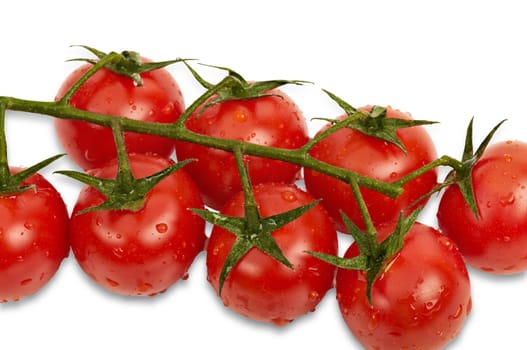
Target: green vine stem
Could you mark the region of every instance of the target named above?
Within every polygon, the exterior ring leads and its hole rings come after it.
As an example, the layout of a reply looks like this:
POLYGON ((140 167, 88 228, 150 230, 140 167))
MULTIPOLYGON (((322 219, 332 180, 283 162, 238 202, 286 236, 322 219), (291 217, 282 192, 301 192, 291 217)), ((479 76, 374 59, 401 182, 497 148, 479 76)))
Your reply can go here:
MULTIPOLYGON (((183 114, 175 123, 170 125, 122 118, 121 127, 125 131, 156 135, 194 143, 231 152, 237 148, 242 149, 244 154, 280 160, 318 171, 346 182, 356 181, 359 186, 377 191, 395 199, 403 190, 399 184, 394 184, 381 181, 344 169, 333 166, 308 156, 308 148, 302 148, 291 150, 250 143, 238 140, 223 139, 192 132, 185 127, 185 123, 191 115, 211 97, 215 95, 219 90, 235 83, 235 77, 229 75, 211 88, 207 90, 188 107, 183 114)), ((0 96, 0 101, 7 110, 23 111, 35 114, 52 116, 57 118, 77 120, 92 123, 110 128, 115 117, 81 110, 71 106, 62 100, 57 102, 37 101, 4 96, 0 96)), ((93 74, 92 69, 86 74, 93 74)))
MULTIPOLYGON (((314 137, 303 146, 297 149, 285 149, 260 145, 239 140, 225 139, 196 133, 187 129, 185 124, 190 117, 201 108, 205 108, 210 99, 216 96, 225 96, 224 92, 230 90, 234 91, 248 84, 240 75, 230 70, 222 68, 230 73, 216 84, 207 83, 203 85, 204 79, 198 79, 207 90, 189 106, 174 124, 165 124, 122 118, 119 124, 123 131, 155 135, 193 143, 234 153, 235 150, 240 150, 243 154, 279 160, 298 165, 305 168, 309 168, 348 183, 356 183, 359 187, 373 190, 393 198, 398 197, 403 191, 403 186, 407 183, 430 169, 440 166, 449 166, 456 170, 462 169, 460 162, 448 156, 444 156, 392 183, 374 179, 349 170, 334 166, 311 157, 309 152, 319 141, 342 128, 347 127, 356 120, 364 117, 366 112, 357 110, 326 90, 322 90, 343 108, 348 115, 346 119, 336 121, 320 135, 314 137)), ((91 61, 93 65, 66 93, 59 101, 48 102, 31 100, 5 96, 0 96, 0 104, 4 110, 12 110, 50 116, 57 118, 83 121, 111 128, 115 116, 100 114, 77 109, 69 104, 71 97, 91 76, 104 67, 112 67, 127 59, 123 54, 112 52, 105 54, 96 50, 99 59, 91 61)), ((271 83, 287 83, 287 81, 271 81, 267 82, 255 82, 253 85, 271 83)), ((182 59, 195 77, 197 73, 182 59)), ((174 60, 160 63, 162 64, 176 62, 180 60, 174 60)), ((299 83, 302 81, 292 81, 292 83, 299 83)))

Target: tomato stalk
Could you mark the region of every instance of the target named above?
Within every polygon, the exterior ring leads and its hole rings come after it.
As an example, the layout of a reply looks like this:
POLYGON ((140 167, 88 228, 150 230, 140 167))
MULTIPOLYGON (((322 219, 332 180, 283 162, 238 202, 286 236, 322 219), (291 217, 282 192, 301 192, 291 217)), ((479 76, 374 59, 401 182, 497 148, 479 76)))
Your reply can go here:
POLYGON ((343 220, 359 249, 360 254, 352 258, 345 258, 323 253, 310 251, 306 252, 326 262, 334 265, 340 268, 365 271, 367 284, 366 292, 369 303, 372 304, 372 289, 375 282, 396 255, 404 246, 404 238, 416 220, 420 212, 420 208, 415 210, 405 217, 401 214, 394 230, 384 241, 378 243, 378 235, 376 229, 373 224, 364 199, 356 182, 350 184, 364 220, 366 229, 363 231, 357 226, 342 212, 341 213, 343 220))
POLYGON ((212 224, 224 228, 236 236, 236 240, 230 251, 222 268, 219 281, 219 293, 220 295, 227 277, 234 267, 252 248, 256 248, 268 255, 288 268, 294 269, 294 267, 285 256, 273 237, 272 233, 303 215, 318 203, 318 201, 314 201, 310 203, 282 213, 262 218, 255 200, 246 166, 243 157, 243 151, 239 148, 235 148, 234 153, 239 173, 241 178, 244 195, 244 217, 234 217, 225 215, 207 210, 199 209, 190 209, 195 213, 212 224))
POLYGON ((24 186, 21 184, 32 175, 36 174, 40 170, 54 161, 63 156, 63 154, 56 155, 49 158, 19 172, 13 175, 11 173, 8 161, 7 150, 7 145, 5 131, 5 116, 6 106, 4 102, 0 100, 0 196, 4 196, 22 192, 29 189, 34 189, 34 185, 24 186))
POLYGON ((99 178, 83 172, 64 170, 57 173, 70 177, 86 184, 96 189, 104 195, 107 199, 101 204, 94 207, 89 207, 77 213, 77 215, 96 210, 126 210, 137 211, 142 209, 146 196, 155 185, 193 160, 188 160, 174 164, 156 173, 144 178, 135 178, 132 172, 125 147, 123 131, 121 126, 122 118, 114 118, 112 121, 112 129, 117 150, 118 158, 118 167, 115 179, 99 178))
MULTIPOLYGON (((286 149, 256 144, 238 140, 225 139, 192 132, 185 127, 184 123, 199 107, 220 90, 232 86, 235 82, 235 77, 228 75, 217 84, 206 91, 190 105, 176 123, 170 125, 152 122, 147 122, 124 118, 120 118, 120 125, 124 131, 155 135, 198 144, 230 152, 239 147, 243 148, 244 154, 280 160, 315 170, 348 183, 352 180, 356 181, 362 187, 374 190, 393 198, 399 196, 403 190, 400 186, 374 179, 349 170, 339 168, 313 158, 308 155, 306 148, 292 149, 286 149)), ((11 97, 0 96, 0 102, 6 105, 6 109, 51 116, 57 118, 83 121, 111 128, 114 116, 90 112, 78 109, 62 102, 33 101, 11 97)))

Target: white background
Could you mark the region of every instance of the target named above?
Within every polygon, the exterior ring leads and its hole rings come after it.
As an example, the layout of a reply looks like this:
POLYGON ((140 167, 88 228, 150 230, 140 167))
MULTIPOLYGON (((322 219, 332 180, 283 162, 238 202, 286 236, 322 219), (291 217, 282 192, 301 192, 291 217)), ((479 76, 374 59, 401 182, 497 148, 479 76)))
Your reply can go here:
MULTIPOLYGON (((297 101, 307 118, 336 116, 341 111, 319 91, 325 87, 357 107, 366 104, 389 105, 411 113, 417 119, 437 120, 442 123, 427 128, 435 139, 438 153, 459 156, 462 150, 464 130, 470 118, 475 117, 475 137, 478 142, 500 119, 509 118, 495 139, 527 139, 527 131, 524 127, 527 72, 526 36, 527 26, 525 4, 511 1, 301 1, 268 0, 264 1, 106 1, 68 2, 62 1, 4 1, 0 6, 0 95, 32 99, 52 100, 63 78, 78 65, 64 60, 84 55, 83 51, 68 45, 86 44, 104 51, 135 50, 155 60, 164 60, 178 57, 197 58, 206 63, 231 67, 252 80, 276 79, 301 79, 315 82, 314 86, 287 90, 297 101)), ((65 260, 55 278, 39 293, 20 302, 0 305, 1 348, 150 349, 187 349, 208 348, 255 349, 318 348, 328 345, 348 349, 361 349, 345 327, 337 308, 334 291, 328 294, 316 311, 282 328, 252 322, 225 309, 206 281, 205 260, 202 253, 191 268, 189 280, 180 282, 163 295, 145 299, 129 298, 108 294, 85 277, 72 258, 65 260)), ((471 270, 473 310, 461 334, 448 349, 523 349, 524 345, 527 282, 524 274, 506 277, 490 276, 471 270)), ((11 165, 26 166, 62 151, 55 140, 51 118, 11 112, 6 120, 11 165)), ((75 167, 65 158, 44 171, 60 191, 71 210, 80 186, 58 175, 50 175, 53 170, 75 167)), ((199 91, 182 66, 173 66, 168 69, 175 74, 184 90, 186 100, 189 104, 199 91)), ((435 226, 433 202, 423 220, 435 226)), ((315 122, 310 129, 313 133, 318 126, 315 122)))

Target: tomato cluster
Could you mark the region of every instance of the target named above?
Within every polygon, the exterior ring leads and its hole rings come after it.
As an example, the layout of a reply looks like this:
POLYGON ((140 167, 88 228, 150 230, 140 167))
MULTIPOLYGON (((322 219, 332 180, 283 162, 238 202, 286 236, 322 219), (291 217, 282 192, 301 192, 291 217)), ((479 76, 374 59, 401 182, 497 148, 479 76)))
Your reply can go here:
MULTIPOLYGON (((187 115, 179 84, 164 67, 141 72, 141 83, 107 66, 96 70, 79 86, 74 85, 94 67, 90 61, 72 73, 59 89, 56 101, 93 114, 171 125, 185 117, 183 127, 192 134, 239 142, 231 149, 217 149, 200 143, 125 131, 120 144, 117 130, 80 120, 56 118, 56 134, 69 158, 86 172, 76 178, 90 180, 80 193, 70 217, 59 193, 39 173, 26 178, 19 191, 0 190, 0 302, 14 301, 35 293, 51 278, 70 250, 83 271, 104 289, 129 296, 154 296, 183 278, 199 252, 206 251, 207 279, 227 307, 253 320, 283 325, 313 310, 333 286, 343 318, 352 333, 367 349, 443 349, 461 330, 472 306, 467 264, 484 271, 499 274, 518 273, 527 270, 526 160, 527 144, 511 141, 487 146, 490 137, 473 153, 470 124, 463 160, 438 159, 433 141, 424 127, 399 110, 374 106, 355 109, 331 95, 347 113, 329 122, 311 138, 302 110, 278 86, 244 81, 236 72, 227 71, 243 83, 226 93, 219 90, 187 115), (395 198, 352 181, 348 182, 323 170, 328 166, 386 183, 400 184, 402 193, 395 198), (255 144, 274 149, 301 151, 315 165, 303 167, 283 159, 245 154, 243 144, 255 144), (431 194, 445 188, 437 213, 438 229, 406 219, 426 204, 431 194), (114 207, 119 200, 125 201, 136 181, 153 182, 150 190, 128 207, 114 207), (356 241, 338 258, 339 235, 352 234, 356 241), (440 183, 436 167, 442 165, 452 165, 452 172, 440 183), (174 165, 174 156, 180 162, 189 160, 189 164, 157 176, 174 165), (266 87, 252 96, 243 88, 266 87), (112 182, 111 191, 103 192, 94 183, 104 186, 112 182), (207 235, 205 218, 215 224, 207 235)), ((191 70, 205 87, 214 88, 191 70)))

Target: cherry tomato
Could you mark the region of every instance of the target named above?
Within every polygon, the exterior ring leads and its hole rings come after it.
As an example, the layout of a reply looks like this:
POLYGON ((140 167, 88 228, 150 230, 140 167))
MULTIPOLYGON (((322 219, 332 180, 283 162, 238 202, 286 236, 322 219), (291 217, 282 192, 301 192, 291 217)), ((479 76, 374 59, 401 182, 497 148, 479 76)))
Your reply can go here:
MULTIPOLYGON (((337 254, 337 236, 327 213, 321 205, 317 204, 302 216, 275 231, 272 235, 286 257, 294 265, 292 270, 256 248, 249 251, 233 268, 225 280, 221 295, 224 304, 238 313, 254 320, 273 323, 277 325, 284 325, 298 317, 314 310, 328 290, 333 286, 335 267, 309 255, 306 251, 324 252, 328 254, 337 254)), ((287 184, 267 183, 254 186, 254 195, 262 217, 266 217, 284 212, 315 201, 311 196, 294 185, 287 184)), ((208 280, 218 293, 220 275, 227 256, 235 241, 235 235, 216 225, 212 230, 207 249, 207 258, 208 280)), ((242 193, 238 193, 226 205, 221 212, 226 215, 240 217, 244 215, 244 198, 242 193)))
MULTIPOLYGON (((332 134, 320 142, 311 150, 310 155, 315 158, 335 166, 341 167, 381 181, 390 182, 396 181, 411 172, 436 159, 436 150, 431 138, 423 127, 417 126, 409 128, 400 129, 396 132, 406 149, 406 154, 394 145, 349 128, 342 129, 332 134)), ((306 189, 317 198, 323 198, 322 203, 327 209, 334 221, 338 231, 348 232, 341 218, 341 210, 359 227, 364 228, 364 223, 349 184, 309 169, 304 170, 306 189)), ((397 220, 401 212, 408 209, 411 204, 427 193, 437 184, 437 170, 432 170, 413 180, 405 185, 403 194, 394 199, 369 189, 360 189, 375 225, 397 220)), ((387 107, 387 118, 411 119, 410 115, 395 109, 387 107)), ((424 204, 424 200, 419 204, 424 204)))
MULTIPOLYGON (((73 107, 87 111, 132 119, 153 122, 172 123, 181 115, 185 107, 183 97, 178 84, 166 69, 159 69, 148 72, 142 73, 143 86, 137 86, 132 79, 103 68, 85 82, 72 97, 70 103, 73 107)), ((116 157, 116 149, 111 129, 80 121, 60 119, 56 118, 54 122, 56 131, 60 142, 65 151, 73 161, 83 169, 89 169, 100 166, 106 162, 116 157)), ((128 152, 133 153, 153 153, 166 157, 170 156, 174 149, 173 140, 156 136, 136 133, 125 132, 125 141, 128 152)), ((56 98, 60 99, 71 87, 92 65, 86 64, 72 72, 65 80, 59 90, 56 98)))
MULTIPOLYGON (((458 335, 471 309, 470 281, 464 261, 452 241, 431 227, 416 222, 407 234, 404 247, 392 260, 372 287, 372 306, 368 301, 366 295, 366 279, 364 271, 337 269, 336 288, 337 298, 341 313, 347 326, 366 349, 425 349, 429 350, 442 349, 458 335)), ((358 255, 357 245, 352 244, 345 254, 346 259, 358 255)))
MULTIPOLYGON (((197 133, 228 139, 241 140, 257 144, 281 148, 294 149, 300 147, 308 141, 307 125, 302 113, 295 103, 282 91, 275 89, 266 93, 278 95, 245 100, 231 101, 216 104, 206 110, 201 114, 194 114, 186 123, 187 128, 197 133)), ((179 160, 183 160, 193 158, 198 160, 188 165, 186 169, 196 182, 201 191, 205 204, 215 209, 220 209, 231 196, 241 190, 241 184, 233 154, 221 150, 217 150, 190 143, 176 142, 176 153, 179 160)), ((252 183, 256 184, 266 182, 281 182, 292 183, 297 179, 301 167, 285 162, 251 156, 247 156, 249 172, 252 183)))
MULTIPOLYGON (((68 234, 68 213, 63 199, 53 186, 41 174, 33 174, 21 186, 31 185, 35 187, 20 193, 0 196, 0 302, 15 301, 35 293, 41 289, 55 274, 64 258, 68 256, 70 248, 68 234)), ((20 168, 10 168, 13 173, 19 172, 20 168)))
MULTIPOLYGON (((90 186, 85 186, 81 192, 73 210, 70 229, 72 250, 81 268, 101 286, 113 292, 126 295, 151 296, 164 291, 178 280, 185 277, 186 273, 197 254, 203 250, 205 239, 205 222, 188 208, 202 208, 203 204, 197 188, 184 169, 180 169, 157 184, 147 195, 144 207, 138 211, 122 210, 111 210, 91 211, 78 215, 79 211, 89 207, 100 205, 105 199, 100 193, 90 186)), ((149 176, 169 166, 172 162, 165 158, 148 155, 130 154, 131 168, 136 178, 149 176)), ((103 167, 93 170, 91 174, 104 178, 114 178, 116 174, 117 162, 111 161, 103 167)))
POLYGON ((479 213, 479 219, 475 216, 466 203, 457 185, 453 185, 447 188, 442 197, 438 209, 437 217, 439 226, 442 232, 455 241, 468 264, 481 270, 497 274, 512 274, 527 270, 527 216, 525 210, 527 203, 527 144, 519 141, 507 141, 497 143, 489 146, 474 167, 472 173, 472 180, 474 193, 479 213))

